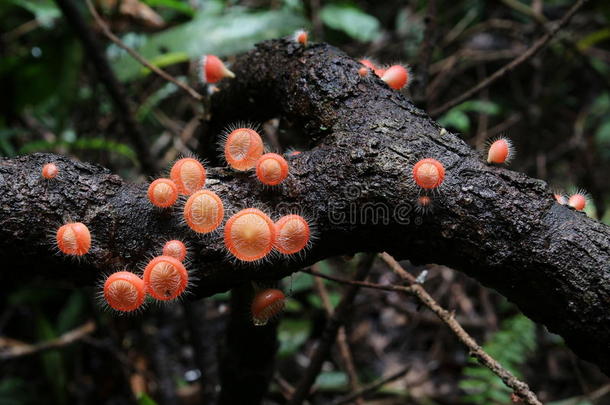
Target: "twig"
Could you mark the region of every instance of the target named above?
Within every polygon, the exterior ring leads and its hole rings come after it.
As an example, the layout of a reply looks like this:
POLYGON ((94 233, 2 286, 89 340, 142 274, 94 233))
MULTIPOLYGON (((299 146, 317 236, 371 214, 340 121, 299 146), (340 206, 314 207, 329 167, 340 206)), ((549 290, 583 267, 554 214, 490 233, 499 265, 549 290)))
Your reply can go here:
POLYGON ((70 331, 63 334, 57 338, 31 345, 22 342, 12 341, 6 338, 0 338, 0 360, 8 360, 52 349, 60 348, 71 344, 94 332, 96 328, 94 321, 90 320, 84 324, 70 331))
POLYGON ((337 400, 331 403, 331 405, 340 405, 352 402, 355 398, 360 397, 364 397, 365 395, 377 390, 382 387, 382 386, 399 378, 406 374, 411 368, 411 365, 407 365, 400 370, 386 377, 381 378, 374 382, 351 394, 337 400))
POLYGON ((137 61, 164 79, 174 84, 179 87, 196 100, 199 101, 203 100, 203 96, 189 85, 178 80, 166 72, 151 63, 132 48, 128 46, 109 29, 108 25, 103 20, 91 2, 91 0, 86 0, 88 8, 94 19, 101 29, 106 37, 107 37, 118 46, 127 52, 137 61))
MULTIPOLYGON (((310 363, 303 376, 295 387, 295 391, 288 405, 301 405, 308 395, 312 386, 322 367, 322 365, 329 353, 336 338, 337 333, 351 307, 354 300, 359 289, 357 283, 346 288, 344 295, 333 314, 328 320, 320 341, 316 349, 312 355, 310 363)), ((367 275, 374 259, 376 255, 367 253, 360 261, 355 275, 354 280, 359 281, 364 279, 367 275)))
POLYGON ((385 252, 378 255, 395 273, 405 280, 410 284, 416 284, 416 278, 405 270, 392 256, 385 252))
POLYGON ((75 31, 96 70, 100 80, 104 85, 114 105, 117 114, 136 151, 140 163, 143 169, 146 174, 154 174, 157 170, 156 165, 151 156, 148 143, 143 133, 134 118, 125 90, 116 77, 109 64, 99 43, 83 19, 78 9, 71 0, 55 0, 62 12, 65 18, 75 31))
POLYGON ((487 87, 535 55, 553 38, 556 33, 568 23, 573 15, 585 4, 587 0, 578 0, 566 13, 557 24, 531 46, 528 50, 486 78, 481 81, 470 89, 464 92, 459 96, 447 102, 441 106, 431 111, 429 115, 436 117, 473 96, 475 94, 487 87))
MULTIPOLYGON (((519 380, 509 371, 505 369, 492 357, 481 348, 476 342, 462 327, 455 319, 453 314, 441 307, 428 293, 421 284, 413 284, 408 288, 413 291, 411 294, 417 297, 419 301, 437 315, 454 333, 461 342, 469 348, 470 355, 477 359, 479 363, 486 367, 495 374, 510 388, 529 405, 542 405, 526 383, 519 380)), ((382 258, 386 263, 391 264, 390 268, 404 280, 410 282, 412 277, 390 254, 385 253, 382 258)))
POLYGON ((415 297, 425 306, 433 312, 449 327, 463 344, 468 347, 470 354, 482 365, 486 367, 495 374, 524 401, 527 405, 543 405, 529 388, 527 384, 519 380, 509 371, 505 369, 493 358, 482 349, 467 332, 463 329, 450 312, 442 308, 427 292, 420 284, 411 283, 412 277, 404 276, 407 272, 389 255, 386 253, 380 257, 387 263, 393 263, 390 267, 397 274, 412 285, 406 286, 384 285, 360 281, 354 281, 342 279, 316 272, 310 269, 304 269, 305 272, 337 282, 388 291, 393 291, 402 292, 415 297))
MULTIPOLYGON (((338 331, 337 336, 337 342, 342 360, 349 379, 351 390, 355 392, 359 390, 360 386, 357 373, 353 362, 353 358, 347 341, 347 337, 345 327, 341 326, 338 331)), ((314 277, 315 286, 319 294, 328 317, 331 317, 333 313, 333 309, 328 294, 326 287, 320 278, 314 277)), ((363 405, 364 403, 361 397, 357 396, 354 401, 359 405, 363 405)))
POLYGON ((273 379, 277 384, 279 388, 280 392, 280 393, 285 400, 288 401, 292 395, 294 391, 294 387, 287 381, 278 374, 275 374, 273 379))

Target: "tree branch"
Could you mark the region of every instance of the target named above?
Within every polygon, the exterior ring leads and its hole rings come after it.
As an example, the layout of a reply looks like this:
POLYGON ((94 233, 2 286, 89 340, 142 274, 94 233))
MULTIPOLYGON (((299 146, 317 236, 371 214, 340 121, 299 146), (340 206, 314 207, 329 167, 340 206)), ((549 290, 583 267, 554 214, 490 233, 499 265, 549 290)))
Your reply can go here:
POLYGON ((288 40, 266 41, 237 59, 233 67, 237 76, 212 97, 214 127, 241 120, 263 121, 276 116, 294 125, 312 148, 289 159, 291 175, 284 185, 276 189, 263 188, 249 173, 238 173, 222 168, 210 168, 206 186, 220 195, 229 214, 242 207, 266 205, 274 219, 291 208, 310 215, 318 237, 307 254, 293 258, 273 257, 257 268, 227 261, 221 233, 199 238, 180 223, 180 207, 163 211, 153 208, 146 198, 146 185, 130 185, 101 167, 54 155, 38 154, 0 160, 0 252, 10 272, 0 272, 0 282, 17 283, 36 277, 80 284, 94 284, 105 272, 126 268, 137 272, 151 255, 158 255, 165 240, 179 236, 192 246, 191 267, 200 280, 192 292, 203 297, 252 280, 278 279, 323 258, 362 251, 386 251, 398 259, 407 258, 416 263, 439 263, 461 270, 515 302, 526 315, 564 337, 569 347, 610 374, 610 312, 610 227, 556 202, 545 183, 506 169, 490 166, 460 138, 445 131, 420 110, 373 75, 362 78, 358 75, 359 63, 333 47, 321 43, 304 48, 288 40), (441 160, 447 172, 441 191, 434 199, 434 214, 421 217, 412 210, 418 193, 410 177, 410 166, 425 156, 441 160), (47 235, 68 217, 87 223, 94 237, 94 249, 79 263, 53 254, 53 243, 47 235), (40 177, 40 167, 52 159, 62 170, 56 182, 45 182, 40 177))
POLYGON ((3 361, 42 352, 53 349, 61 348, 72 344, 82 339, 96 330, 95 321, 91 320, 84 324, 70 331, 63 334, 56 338, 34 344, 29 344, 0 336, 0 360, 3 361))

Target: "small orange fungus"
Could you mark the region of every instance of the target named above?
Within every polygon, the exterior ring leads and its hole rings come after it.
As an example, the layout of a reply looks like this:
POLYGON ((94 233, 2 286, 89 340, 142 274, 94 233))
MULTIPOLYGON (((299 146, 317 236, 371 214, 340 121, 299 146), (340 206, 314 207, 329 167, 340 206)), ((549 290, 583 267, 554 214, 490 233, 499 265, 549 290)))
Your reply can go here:
POLYGON ((277 289, 266 289, 257 292, 251 304, 251 311, 253 319, 253 323, 258 326, 262 326, 268 323, 270 319, 272 319, 282 312, 284 307, 286 298, 283 292, 277 289))
POLYGON ((161 178, 153 181, 149 186, 147 194, 151 203, 156 206, 162 208, 166 208, 172 206, 176 201, 178 197, 178 189, 176 185, 171 179, 161 178))
POLYGON ((208 233, 217 229, 220 225, 224 217, 224 208, 223 203, 216 193, 209 190, 199 190, 189 197, 184 207, 183 214, 186 224, 194 231, 198 233, 208 233))
POLYGON ((180 194, 185 195, 190 195, 205 186, 206 176, 206 171, 204 167, 197 159, 191 158, 182 158, 175 162, 170 172, 170 178, 176 185, 180 194))
POLYGON ((188 273, 182 263, 173 257, 167 256, 157 256, 150 261, 145 268, 143 278, 148 294, 157 299, 165 301, 174 299, 183 293, 188 284, 188 273))
POLYGON ((261 183, 271 186, 277 185, 287 178, 288 174, 288 164, 282 156, 274 153, 268 153, 263 155, 258 161, 256 167, 256 173, 257 177, 261 183))
POLYGON ((229 219, 225 225, 224 232, 224 239, 225 245, 229 252, 239 260, 250 262, 258 260, 263 258, 270 253, 275 243, 276 235, 275 225, 271 219, 263 212, 258 209, 253 208, 249 208, 238 212, 229 219))
POLYGON ((127 271, 121 271, 111 274, 106 280, 103 289, 103 295, 106 302, 110 307, 118 311, 125 312, 130 312, 140 308, 144 301, 146 290, 144 282, 139 276, 127 271))
POLYGON ((302 217, 298 215, 293 214, 282 217, 275 223, 276 231, 276 241, 275 248, 280 252, 284 254, 294 254, 304 249, 310 241, 310 228, 308 222, 302 217))
POLYGON ((87 253, 91 246, 91 236, 87 226, 79 222, 73 222, 61 226, 57 231, 56 236, 56 240, 59 250, 65 254, 70 255, 81 256, 87 253))

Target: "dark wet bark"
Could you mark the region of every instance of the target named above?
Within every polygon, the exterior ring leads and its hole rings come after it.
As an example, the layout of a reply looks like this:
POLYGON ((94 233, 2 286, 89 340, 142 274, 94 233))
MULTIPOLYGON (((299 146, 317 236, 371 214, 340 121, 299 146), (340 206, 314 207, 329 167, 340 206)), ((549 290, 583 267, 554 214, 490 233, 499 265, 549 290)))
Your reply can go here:
POLYGON ((103 168, 56 156, 39 154, 0 161, 0 249, 7 267, 0 278, 20 280, 38 275, 57 280, 93 284, 102 273, 126 267, 136 271, 151 254, 159 254, 163 241, 177 236, 186 239, 191 247, 193 269, 199 278, 195 291, 200 297, 227 290, 251 279, 277 279, 327 256, 364 251, 384 251, 417 263, 437 262, 461 270, 514 301, 526 315, 564 337, 575 353, 610 372, 610 227, 556 203, 544 182, 504 168, 491 167, 457 135, 446 133, 422 111, 414 107, 401 93, 390 89, 372 75, 362 78, 356 73, 361 65, 335 48, 321 43, 305 49, 284 40, 266 42, 239 58, 232 67, 238 78, 224 83, 213 99, 213 129, 235 120, 251 119, 260 122, 271 117, 281 117, 307 136, 312 149, 289 159, 292 174, 283 186, 273 190, 261 187, 249 173, 236 173, 220 168, 210 170, 207 186, 221 196, 229 213, 246 206, 266 206, 274 218, 289 204, 313 218, 318 237, 309 253, 290 260, 275 256, 262 266, 236 264, 227 258, 220 233, 202 238, 194 235, 180 222, 179 208, 163 211, 153 208, 146 199, 146 185, 129 185, 103 168), (410 165, 425 157, 438 158, 448 172, 433 213, 422 217, 412 212, 417 192, 410 179, 410 165), (95 239, 94 250, 81 263, 54 255, 48 234, 67 218, 82 220, 89 226, 95 239), (39 176, 43 163, 54 160, 62 171, 57 181, 45 182, 39 176))

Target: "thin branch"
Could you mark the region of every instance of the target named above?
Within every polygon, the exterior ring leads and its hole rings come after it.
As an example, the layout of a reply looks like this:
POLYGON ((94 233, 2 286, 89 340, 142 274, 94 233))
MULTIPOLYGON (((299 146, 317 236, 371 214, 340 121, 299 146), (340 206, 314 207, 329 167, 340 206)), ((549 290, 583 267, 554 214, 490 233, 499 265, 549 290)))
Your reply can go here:
POLYGON ((187 84, 178 80, 163 70, 151 63, 132 48, 128 46, 109 29, 108 25, 103 20, 95 8, 90 0, 86 0, 87 5, 91 14, 98 25, 102 30, 105 36, 108 38, 118 46, 127 52, 137 61, 164 79, 174 84, 186 92, 191 97, 198 101, 202 101, 204 97, 198 92, 187 84))
POLYGON ((92 319, 84 324, 53 339, 34 344, 29 344, 5 338, 0 338, 0 360, 7 360, 29 355, 52 349, 56 349, 70 345, 82 339, 96 330, 96 325, 92 319))
POLYGON ((154 174, 157 170, 156 165, 151 156, 147 140, 134 117, 125 89, 114 74, 99 43, 82 17, 79 10, 71 0, 55 0, 67 21, 72 27, 82 44, 92 64, 96 70, 100 80, 105 87, 114 105, 116 113, 135 150, 143 170, 147 174, 154 174))
POLYGON ((386 377, 381 378, 367 385, 361 389, 351 394, 337 400, 331 403, 331 405, 339 405, 346 404, 352 402, 356 398, 363 397, 372 392, 377 390, 383 386, 401 377, 407 373, 411 369, 412 365, 407 365, 400 370, 386 377))
POLYGON ((566 13, 557 24, 538 40, 525 52, 468 90, 464 92, 459 96, 447 102, 441 106, 431 111, 430 114, 432 117, 436 117, 453 107, 465 101, 483 89, 489 86, 509 72, 528 60, 539 52, 557 33, 561 29, 567 24, 575 13, 585 4, 587 0, 578 0, 566 13))
MULTIPOLYGON (((391 264, 391 269, 412 285, 406 286, 384 285, 360 281, 356 281, 346 280, 316 272, 308 268, 302 271, 337 282, 388 291, 402 292, 415 297, 425 306, 437 315, 442 322, 446 324, 462 343, 469 348, 470 354, 482 365, 486 367, 495 374, 524 401, 527 405, 543 405, 529 388, 527 384, 519 380, 509 371, 505 369, 493 358, 483 350, 467 332, 463 329, 450 312, 442 308, 427 292, 420 284, 411 283, 412 277, 404 276, 407 272, 399 265, 391 264)), ((381 257, 385 261, 388 256, 393 260, 387 260, 392 263, 396 261, 389 255, 381 257)))
POLYGON ((392 256, 385 252, 378 255, 395 273, 405 280, 410 284, 416 284, 416 278, 405 270, 392 256))
MULTIPOLYGON (((309 394, 311 388, 321 370, 322 366, 330 351, 336 338, 339 329, 352 307, 353 302, 359 289, 357 285, 352 285, 346 288, 343 297, 332 315, 328 320, 320 341, 311 357, 310 363, 299 382, 295 387, 295 391, 288 405, 298 405, 302 404, 309 394)), ((353 280, 359 281, 365 279, 376 255, 367 253, 361 258, 353 280)))
MULTIPOLYGON (((347 341, 347 335, 345 330, 345 326, 341 326, 338 331, 337 336, 337 343, 344 367, 349 379, 349 383, 352 391, 358 391, 360 388, 358 377, 354 364, 353 359, 349 345, 347 341)), ((334 312, 329 298, 327 289, 321 279, 315 276, 314 278, 315 287, 319 294, 328 317, 331 317, 334 312)), ((359 405, 365 404, 360 396, 355 396, 355 402, 359 405)))

